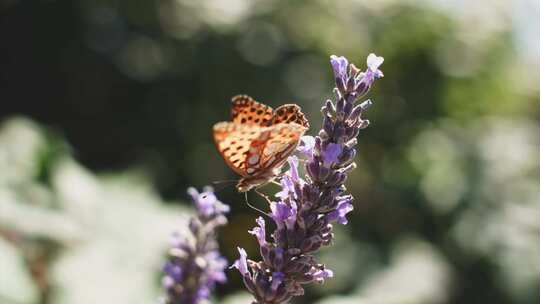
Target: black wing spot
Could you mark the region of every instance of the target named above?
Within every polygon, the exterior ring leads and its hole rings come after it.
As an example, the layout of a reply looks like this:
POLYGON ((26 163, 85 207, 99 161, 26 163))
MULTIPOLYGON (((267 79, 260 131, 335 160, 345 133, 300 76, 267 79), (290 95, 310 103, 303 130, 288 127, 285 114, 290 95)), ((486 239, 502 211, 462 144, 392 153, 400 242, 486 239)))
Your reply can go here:
POLYGON ((257 113, 259 115, 260 115, 264 112, 262 110, 258 110, 257 113))
POLYGON ((294 113, 294 107, 290 107, 289 109, 288 107, 288 112, 290 113, 294 113))
POLYGON ((255 112, 256 110, 256 108, 252 107, 250 110, 251 112, 255 112))
POLYGON ((245 117, 244 119, 243 117, 241 120, 241 123, 245 123, 246 121, 245 117))
POLYGON ((277 114, 280 116, 282 116, 284 113, 283 109, 279 109, 281 110, 278 110, 277 114))
POLYGON ((250 121, 254 118, 251 116, 249 116, 248 119, 250 121))
POLYGON ((259 120, 258 118, 254 120, 255 123, 259 123, 260 122, 260 118, 259 120))

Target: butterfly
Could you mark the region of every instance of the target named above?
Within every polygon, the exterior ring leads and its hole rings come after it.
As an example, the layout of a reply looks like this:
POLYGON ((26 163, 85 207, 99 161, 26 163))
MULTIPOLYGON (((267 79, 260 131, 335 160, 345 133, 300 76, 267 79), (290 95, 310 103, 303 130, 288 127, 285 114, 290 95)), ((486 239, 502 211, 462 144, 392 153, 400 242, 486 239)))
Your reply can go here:
POLYGON ((295 104, 286 104, 274 109, 253 99, 246 95, 237 95, 232 98, 232 106, 231 113, 232 121, 216 123, 213 127, 213 137, 218 150, 230 168, 242 177, 237 184, 236 189, 240 192, 245 192, 268 183, 280 174, 281 167, 298 146, 301 136, 309 129, 309 124, 299 106, 295 104))

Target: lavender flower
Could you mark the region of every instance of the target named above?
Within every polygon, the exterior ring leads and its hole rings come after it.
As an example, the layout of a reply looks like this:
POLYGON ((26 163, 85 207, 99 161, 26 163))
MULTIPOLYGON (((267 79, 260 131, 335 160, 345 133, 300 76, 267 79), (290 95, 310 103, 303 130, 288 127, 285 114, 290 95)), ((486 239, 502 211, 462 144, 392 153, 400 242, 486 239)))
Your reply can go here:
POLYGON ((294 156, 289 158, 290 169, 283 176, 280 181, 282 188, 276 195, 277 201, 271 203, 271 219, 275 222, 276 230, 271 233, 271 240, 267 240, 265 220, 261 217, 256 220, 257 226, 250 231, 258 240, 262 261, 257 262, 248 260, 246 251, 239 247, 240 257, 232 266, 238 269, 243 277, 244 284, 255 299, 254 304, 270 304, 285 303, 294 297, 304 294, 303 285, 314 282, 320 283, 333 276, 333 272, 317 261, 313 254, 323 246, 331 244, 334 236, 332 232, 333 223, 347 224, 346 215, 353 210, 352 195, 345 194, 346 189, 344 185, 348 175, 356 166, 354 159, 356 152, 357 136, 360 130, 368 126, 369 121, 361 118, 361 114, 372 104, 369 100, 355 106, 355 101, 367 93, 375 80, 384 74, 378 69, 384 59, 371 53, 367 60, 367 70, 363 73, 344 57, 331 56, 331 63, 336 81, 335 102, 328 99, 322 109, 323 119, 322 128, 315 138, 304 137, 298 150, 302 155, 307 156, 305 167, 307 174, 302 180, 298 173, 298 159, 294 156))
POLYGON ((166 293, 164 304, 196 304, 208 299, 216 282, 222 283, 227 280, 224 272, 227 262, 219 253, 215 235, 216 228, 226 224, 228 219, 223 215, 229 211, 229 207, 218 200, 214 194, 212 187, 206 187, 201 194, 194 188, 189 188, 188 193, 192 198, 198 214, 190 220, 189 228, 192 234, 191 238, 174 235, 168 261, 164 266, 164 274, 163 283, 166 293))

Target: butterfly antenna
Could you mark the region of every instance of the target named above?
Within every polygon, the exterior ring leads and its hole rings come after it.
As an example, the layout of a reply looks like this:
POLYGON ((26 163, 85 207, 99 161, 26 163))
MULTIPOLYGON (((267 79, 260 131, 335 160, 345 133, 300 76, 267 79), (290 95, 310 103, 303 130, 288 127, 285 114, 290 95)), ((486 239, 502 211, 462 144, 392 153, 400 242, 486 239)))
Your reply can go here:
MULTIPOLYGON (((235 180, 223 180, 219 181, 215 181, 211 183, 213 188, 214 188, 214 191, 213 191, 215 194, 220 192, 227 188, 229 186, 235 183, 237 181, 235 180)), ((206 194, 202 196, 202 198, 206 198, 207 196, 206 194)))
POLYGON ((247 192, 244 192, 245 201, 248 206, 254 210, 264 215, 269 216, 267 213, 256 207, 250 204, 248 200, 248 196, 247 192))
POLYGON ((211 183, 212 187, 216 190, 214 192, 216 193, 221 191, 225 189, 230 186, 231 186, 237 182, 237 180, 221 180, 219 181, 215 181, 211 183))

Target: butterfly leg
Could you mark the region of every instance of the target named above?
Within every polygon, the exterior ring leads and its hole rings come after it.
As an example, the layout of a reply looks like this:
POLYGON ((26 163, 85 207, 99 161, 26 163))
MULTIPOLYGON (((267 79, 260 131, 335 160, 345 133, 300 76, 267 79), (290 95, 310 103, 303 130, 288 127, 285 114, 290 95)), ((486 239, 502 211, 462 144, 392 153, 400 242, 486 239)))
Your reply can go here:
POLYGON ((269 196, 259 191, 258 188, 255 188, 254 191, 259 195, 265 199, 268 203, 269 205, 271 204, 271 200, 270 200, 269 196))
POLYGON ((269 216, 268 215, 268 214, 260 209, 256 207, 249 203, 248 198, 247 192, 244 192, 245 201, 248 206, 252 209, 256 211, 261 213, 261 214, 269 216))

